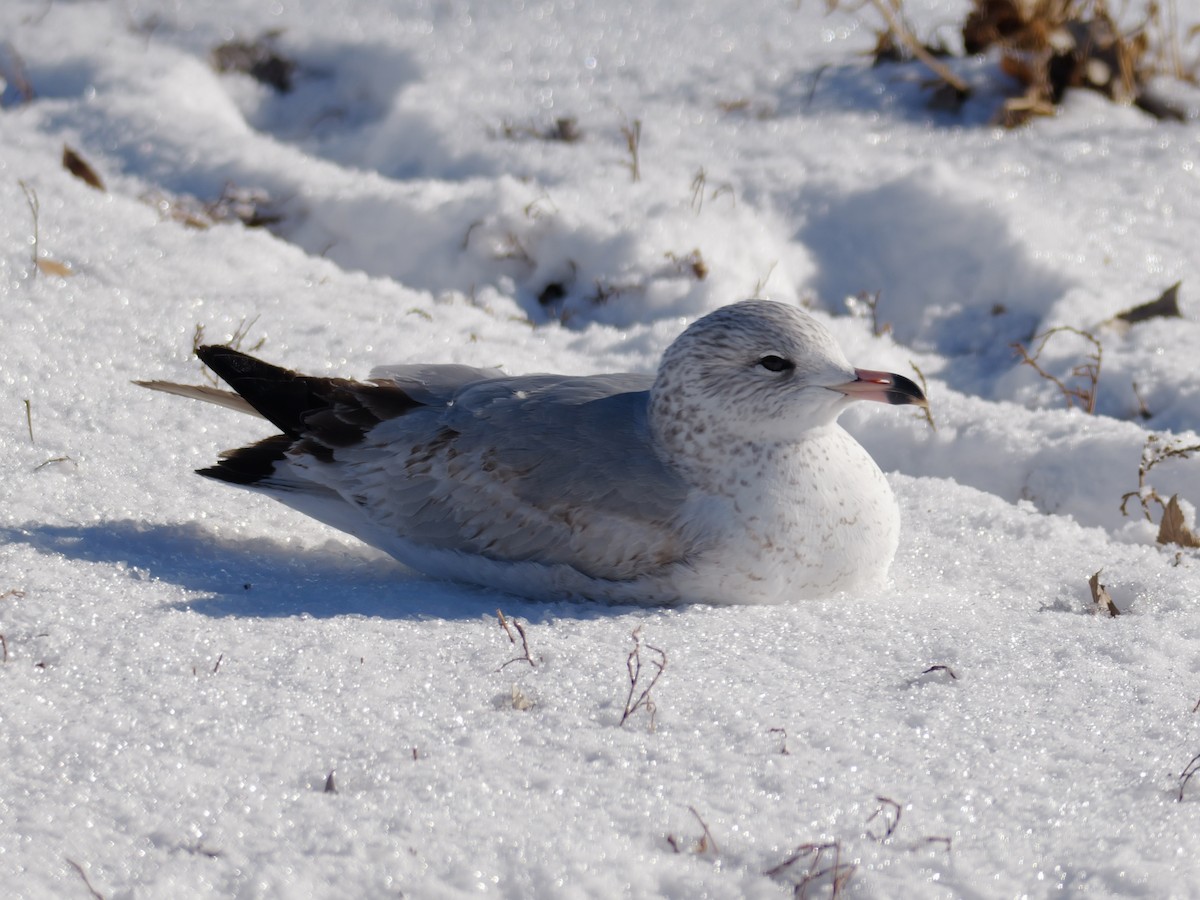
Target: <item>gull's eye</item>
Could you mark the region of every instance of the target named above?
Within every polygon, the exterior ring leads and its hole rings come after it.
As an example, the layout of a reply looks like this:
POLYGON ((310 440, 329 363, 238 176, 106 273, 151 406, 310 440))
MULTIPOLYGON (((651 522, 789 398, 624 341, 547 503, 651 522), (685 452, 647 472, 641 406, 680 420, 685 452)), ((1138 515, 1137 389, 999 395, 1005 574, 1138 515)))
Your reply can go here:
POLYGON ((777 355, 766 355, 758 361, 758 365, 772 372, 782 372, 796 368, 791 361, 777 355))

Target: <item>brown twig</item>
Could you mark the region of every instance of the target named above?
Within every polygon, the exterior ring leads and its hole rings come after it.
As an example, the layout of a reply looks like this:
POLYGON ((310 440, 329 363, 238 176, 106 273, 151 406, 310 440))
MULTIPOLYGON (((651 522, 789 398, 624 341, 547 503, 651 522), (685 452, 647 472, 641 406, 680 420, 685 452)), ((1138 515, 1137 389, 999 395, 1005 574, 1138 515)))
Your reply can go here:
POLYGON ((704 193, 707 181, 707 175, 704 168, 700 166, 691 183, 692 192, 691 207, 696 215, 700 214, 704 201, 704 193))
MULTIPOLYGON (((705 199, 705 194, 708 184, 708 177, 705 169, 701 167, 694 176, 691 185, 692 194, 691 199, 691 208, 696 215, 700 215, 705 199)), ((732 203, 736 206, 736 198, 732 184, 728 182, 723 182, 712 190, 708 196, 709 200, 714 201, 724 194, 730 194, 732 203)))
POLYGON ((1093 414, 1095 410, 1098 383, 1102 362, 1102 345, 1096 337, 1089 333, 1070 326, 1057 326, 1032 338, 1039 342, 1035 351, 1031 355, 1020 342, 1011 345, 1021 358, 1021 362, 1030 366, 1043 378, 1055 384, 1066 399, 1068 408, 1078 405, 1087 413, 1093 414), (1038 361, 1049 339, 1056 334, 1065 332, 1072 333, 1090 342, 1096 351, 1085 358, 1089 361, 1072 368, 1071 377, 1082 378, 1087 386, 1069 388, 1064 381, 1051 374, 1041 367, 1038 361))
POLYGON ((636 119, 625 123, 621 127, 621 133, 625 138, 630 160, 627 165, 631 172, 632 182, 640 182, 640 151, 641 123, 640 119, 636 119))
POLYGON ((711 850, 714 855, 720 855, 720 850, 707 824, 693 806, 689 805, 688 809, 696 819, 702 828, 703 834, 697 844, 697 853, 701 855, 711 850))
MULTIPOLYGON (((707 824, 693 806, 689 805, 688 809, 702 827, 702 834, 695 844, 693 852, 698 855, 703 855, 711 851, 712 855, 720 855, 720 850, 707 824)), ((683 853, 682 849, 678 839, 673 834, 667 834, 666 840, 675 853, 683 853)))
POLYGON ((867 834, 880 843, 887 841, 894 833, 899 824, 902 813, 902 806, 895 801, 883 796, 877 796, 876 800, 880 805, 867 820, 868 825, 877 818, 882 818, 885 828, 883 835, 878 835, 868 830, 867 834))
MULTIPOLYGON (((928 398, 929 392, 928 393, 927 381, 922 371, 916 364, 910 360, 910 365, 916 375, 922 389, 922 393, 928 398)), ((931 408, 928 404, 920 407, 920 413, 924 418, 932 430, 936 432, 938 430, 935 422, 932 416, 931 408)))
POLYGON ((924 675, 936 672, 945 672, 953 680, 957 680, 957 676, 950 667, 940 664, 930 666, 920 674, 924 675))
POLYGON ((804 900, 809 896, 809 889, 815 886, 820 879, 829 877, 831 890, 830 899, 835 900, 843 896, 843 892, 855 874, 857 866, 851 863, 842 863, 840 856, 841 850, 840 842, 808 843, 800 845, 786 860, 763 873, 768 877, 775 877, 782 874, 798 863, 804 862, 808 865, 794 889, 794 897, 804 900), (832 853, 833 859, 832 864, 825 864, 826 853, 832 853))
MULTIPOLYGON (((523 656, 515 657, 502 664, 496 671, 501 671, 509 665, 518 662, 527 662, 535 669, 537 664, 531 655, 525 630, 519 621, 515 618, 510 621, 520 636, 523 653, 523 656)), ((499 623, 506 633, 511 643, 515 645, 516 641, 509 626, 509 621, 500 609, 496 609, 499 623)))
POLYGON ((665 670, 667 663, 667 657, 664 651, 649 644, 644 645, 647 649, 658 655, 658 659, 651 659, 648 664, 656 669, 647 684, 634 699, 642 679, 643 662, 641 655, 642 642, 640 636, 641 626, 637 626, 631 635, 635 645, 627 657, 627 669, 629 680, 629 689, 624 711, 619 723, 623 727, 628 719, 639 709, 645 709, 649 715, 649 730, 653 733, 655 725, 656 706, 651 696, 651 691, 665 670))
POLYGON ((76 861, 66 856, 65 861, 77 871, 91 895, 96 900, 105 900, 104 895, 99 892, 92 884, 84 868, 76 861))
POLYGON ((475 220, 470 223, 464 235, 460 248, 463 252, 469 249, 471 236, 475 229, 481 227, 485 224, 483 220, 475 220))
POLYGON ((497 614, 500 626, 503 628, 512 644, 516 642, 511 630, 509 629, 508 622, 501 609, 497 609, 497 614))
POLYGON ((68 456, 64 455, 50 458, 46 460, 34 467, 33 472, 39 471, 49 465, 64 462, 70 462, 74 463, 74 460, 68 456))
MULTIPOLYGON (((930 844, 939 843, 944 845, 946 853, 950 855, 952 848, 952 842, 950 837, 946 836, 931 836, 923 839, 921 843, 924 844, 930 844)), ((912 849, 916 849, 921 845, 918 845, 912 849)))
POLYGON ((1135 398, 1138 404, 1138 415, 1143 420, 1149 420, 1153 415, 1143 397, 1140 391, 1138 383, 1135 379, 1132 383, 1132 390, 1135 398))
POLYGON ((235 329, 227 345, 235 349, 252 353, 261 349, 266 341, 266 336, 262 337, 251 346, 245 348, 241 347, 249 332, 257 322, 260 316, 256 315, 252 318, 243 318, 235 329))
POLYGON ((1182 802, 1184 795, 1185 786, 1200 769, 1200 754, 1196 754, 1191 760, 1180 775, 1180 781, 1178 797, 1178 801, 1182 802))
POLYGON ((912 55, 925 65, 960 96, 964 98, 970 94, 970 87, 946 66, 929 52, 915 36, 903 21, 899 19, 886 0, 870 0, 871 3, 885 20, 892 34, 903 43, 912 55))
POLYGON ((1127 506, 1130 499, 1137 497, 1142 507, 1144 516, 1147 521, 1153 521, 1150 511, 1150 502, 1156 502, 1165 510, 1167 504, 1154 488, 1147 485, 1147 476, 1156 465, 1169 459, 1189 459, 1192 453, 1200 452, 1200 444, 1182 446, 1172 443, 1160 444, 1161 438, 1155 434, 1150 434, 1143 447, 1138 473, 1138 488, 1122 495, 1120 509, 1123 515, 1128 515, 1127 506))

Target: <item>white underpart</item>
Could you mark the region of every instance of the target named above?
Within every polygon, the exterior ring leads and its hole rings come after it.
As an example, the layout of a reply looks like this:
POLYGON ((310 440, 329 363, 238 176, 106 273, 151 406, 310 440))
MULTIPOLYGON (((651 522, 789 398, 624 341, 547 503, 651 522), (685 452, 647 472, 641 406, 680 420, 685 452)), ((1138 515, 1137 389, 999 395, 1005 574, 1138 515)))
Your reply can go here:
POLYGON ((721 538, 704 558, 704 565, 675 579, 680 595, 702 597, 709 602, 767 603, 817 597, 877 584, 884 578, 898 546, 900 521, 897 504, 885 477, 863 448, 838 425, 831 425, 799 444, 772 448, 758 466, 737 471, 745 482, 727 504, 732 516, 721 538))

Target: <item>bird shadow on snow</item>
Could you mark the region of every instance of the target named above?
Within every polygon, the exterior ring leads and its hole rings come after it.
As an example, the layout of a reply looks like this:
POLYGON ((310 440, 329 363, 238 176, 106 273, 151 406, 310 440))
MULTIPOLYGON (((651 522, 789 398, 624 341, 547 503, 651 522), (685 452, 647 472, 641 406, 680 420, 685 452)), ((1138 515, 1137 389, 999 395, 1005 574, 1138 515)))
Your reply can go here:
POLYGON ((239 541, 220 538, 196 524, 148 524, 129 519, 85 525, 54 525, 35 523, 0 529, 0 544, 26 544, 39 552, 68 559, 128 566, 134 578, 162 581, 205 596, 171 605, 175 608, 213 617, 283 617, 305 615, 320 618, 348 615, 403 619, 424 618, 469 619, 495 615, 497 607, 536 624, 552 618, 591 618, 629 613, 632 608, 572 602, 539 602, 485 588, 428 579, 385 556, 365 549, 357 552, 330 541, 325 547, 300 549, 265 537, 239 541))

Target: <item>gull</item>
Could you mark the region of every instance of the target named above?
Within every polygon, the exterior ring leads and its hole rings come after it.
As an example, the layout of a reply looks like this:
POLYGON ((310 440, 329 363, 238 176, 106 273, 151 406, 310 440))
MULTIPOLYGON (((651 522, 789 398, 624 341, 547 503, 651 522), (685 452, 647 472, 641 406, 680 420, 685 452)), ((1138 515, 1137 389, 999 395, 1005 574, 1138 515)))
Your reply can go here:
POLYGON ((235 392, 152 380, 137 384, 262 416, 280 433, 225 453, 198 474, 262 493, 386 552, 408 566, 436 578, 469 582, 537 599, 574 599, 645 605, 778 603, 868 588, 883 582, 898 547, 899 507, 884 475, 865 449, 836 422, 840 413, 856 399, 928 406, 920 387, 901 375, 852 367, 828 330, 805 311, 781 302, 749 300, 722 307, 694 322, 665 350, 656 374, 516 375, 458 365, 398 365, 375 369, 367 381, 306 376, 266 363, 227 346, 201 346, 196 355, 235 392))

